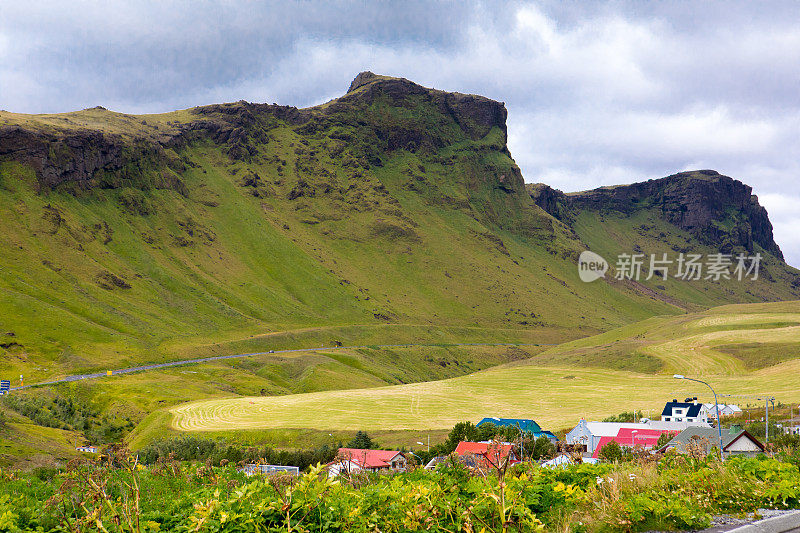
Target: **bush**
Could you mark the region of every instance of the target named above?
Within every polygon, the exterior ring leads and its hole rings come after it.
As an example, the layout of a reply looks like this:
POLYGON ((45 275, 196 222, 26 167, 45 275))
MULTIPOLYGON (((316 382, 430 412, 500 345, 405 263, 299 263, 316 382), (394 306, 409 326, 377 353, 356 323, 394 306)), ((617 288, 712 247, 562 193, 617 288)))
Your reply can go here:
MULTIPOLYGON (((696 459, 671 453, 656 464, 584 464, 549 470, 530 463, 511 467, 501 479, 496 473, 483 476, 456 462, 434 472, 419 470, 404 474, 363 476, 353 484, 329 479, 318 466, 298 479, 284 476, 246 478, 230 466, 184 465, 174 469, 137 467, 131 458, 101 464, 71 466, 51 481, 41 481, 38 475, 0 473, 0 531, 78 531, 99 529, 100 522, 107 531, 133 531, 118 520, 135 517, 142 531, 186 532, 191 531, 248 532, 253 531, 389 531, 502 531, 515 532, 558 531, 603 532, 607 531, 692 530, 707 528, 713 515, 747 513, 762 508, 777 509, 800 508, 800 470, 795 466, 772 459, 733 457, 722 463, 712 457, 696 459)), ((187 440, 182 446, 196 445, 205 439, 187 440)))
POLYGON ((303 470, 316 463, 328 463, 335 458, 337 449, 325 445, 318 448, 306 450, 279 450, 269 447, 244 447, 213 439, 189 436, 180 438, 166 439, 153 442, 139 451, 140 460, 144 464, 152 464, 170 459, 180 461, 203 461, 215 466, 231 463, 255 463, 296 466, 303 470))
POLYGON ((534 441, 530 456, 534 460, 549 459, 555 455, 556 449, 555 445, 545 436, 541 436, 534 441))
POLYGON ((346 447, 350 448, 361 449, 372 449, 376 447, 375 443, 372 440, 366 432, 359 430, 356 434, 352 440, 348 442, 346 447))
POLYGON ((675 432, 667 432, 661 434, 658 438, 655 448, 659 449, 664 446, 672 440, 677 433, 675 432))
POLYGON ((16 393, 4 396, 2 400, 3 404, 10 409, 28 418, 36 424, 41 426, 81 432, 88 441, 93 444, 107 444, 119 441, 135 425, 130 418, 119 419, 103 415, 96 409, 76 398, 65 397, 58 394, 43 393, 38 391, 34 393, 16 393))
POLYGON ((600 450, 598 457, 601 461, 609 463, 621 461, 624 455, 624 452, 620 444, 615 441, 611 441, 604 445, 600 450))
POLYGON ((603 422, 630 423, 635 422, 636 420, 636 412, 626 412, 628 411, 614 415, 610 416, 604 419, 603 422))

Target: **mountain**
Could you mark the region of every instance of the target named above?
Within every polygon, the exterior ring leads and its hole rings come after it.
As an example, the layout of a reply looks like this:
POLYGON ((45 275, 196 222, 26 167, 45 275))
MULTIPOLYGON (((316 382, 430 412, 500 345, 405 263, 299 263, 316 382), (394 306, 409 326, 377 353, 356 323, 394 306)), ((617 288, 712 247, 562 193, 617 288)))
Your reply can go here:
POLYGON ((658 214, 659 218, 691 234, 704 244, 713 246, 726 253, 757 253, 757 248, 783 260, 783 254, 773 238, 773 229, 766 212, 749 186, 712 170, 684 172, 663 178, 634 184, 600 188, 589 191, 565 194, 544 184, 532 184, 527 187, 535 202, 553 216, 570 225, 581 212, 615 212, 629 216, 648 210, 658 214))
MULTIPOLYGON (((202 355, 344 340, 348 343, 486 341, 554 343, 585 336, 658 314, 673 314, 720 304, 800 298, 797 272, 784 263, 765 212, 743 184, 707 171, 583 193, 564 194, 542 185, 527 186, 507 147, 506 110, 502 103, 483 97, 429 89, 409 81, 365 72, 357 76, 344 96, 313 108, 235 102, 154 115, 130 115, 97 108, 62 114, 30 116, 0 111, 0 231, 4 237, 0 268, 0 375, 24 374, 35 381, 66 373, 202 355), (742 250, 764 254, 760 278, 754 282, 605 279, 585 284, 578 276, 576 257, 588 247, 610 260, 623 251, 706 253, 742 250)), ((425 370, 404 374, 405 361, 398 361, 396 379, 424 379, 425 370)), ((345 386, 349 375, 342 369, 326 386, 345 386)))

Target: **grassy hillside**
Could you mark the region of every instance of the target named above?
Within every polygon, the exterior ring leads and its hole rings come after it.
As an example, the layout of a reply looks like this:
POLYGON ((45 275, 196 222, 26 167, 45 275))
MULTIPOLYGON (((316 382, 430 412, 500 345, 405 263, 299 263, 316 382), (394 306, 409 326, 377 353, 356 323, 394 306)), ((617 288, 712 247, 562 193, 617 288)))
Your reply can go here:
MULTIPOLYGON (((545 365, 573 364, 573 350, 550 351, 541 346, 590 336, 655 316, 677 315, 715 305, 800 298, 797 272, 768 251, 759 281, 619 282, 612 277, 587 284, 580 281, 575 260, 588 247, 608 257, 640 247, 648 253, 682 249, 711 253, 714 247, 661 218, 647 206, 628 212, 589 208, 567 224, 534 202, 506 145, 506 111, 502 104, 482 97, 426 89, 403 79, 361 74, 343 97, 310 109, 242 102, 201 107, 157 115, 129 115, 98 108, 56 115, 22 115, 0 111, 0 233, 5 237, 0 262, 0 379, 24 375, 28 384, 62 376, 194 357, 333 345, 423 344, 427 347, 273 354, 24 392, 23 396, 79 400, 103 424, 150 422, 139 435, 164 426, 164 409, 192 400, 284 395, 356 388, 368 389, 469 375, 464 383, 478 387, 478 370, 523 359, 538 361, 532 378, 564 377, 545 365), (521 347, 453 347, 462 342, 526 344, 521 347)), ((670 364, 666 354, 626 350, 632 339, 578 362, 615 370, 662 371, 670 364)), ((719 347, 719 363, 732 373, 762 367, 784 359, 779 344, 765 348, 732 344, 719 347)), ((443 405, 424 427, 443 427, 466 413, 443 405)), ((466 395, 475 408, 486 410, 490 397, 466 395)), ((345 429, 361 424, 330 417, 329 422, 345 429)), ((611 372, 609 383, 622 383, 628 374, 611 372)), ((293 427, 277 410, 276 427, 293 427)), ((22 427, 5 434, 24 443, 22 427)), ((747 217, 733 210, 731 220, 744 225, 747 217)), ((499 398, 513 394, 497 382, 499 398)), ((308 395, 274 402, 304 402, 308 395)), ((321 423, 303 419, 295 422, 315 427, 321 423)), ((400 402, 397 414, 411 408, 400 402)))
POLYGON ((779 345, 795 353, 800 347, 800 302, 724 306, 683 316, 653 318, 589 338, 579 340, 546 350, 531 359, 461 377, 440 381, 370 389, 334 391, 267 398, 235 398, 198 401, 172 408, 160 421, 183 431, 198 432, 254 428, 371 429, 442 429, 462 420, 478 420, 485 416, 532 417, 547 427, 559 428, 574 425, 580 417, 595 419, 614 413, 636 409, 653 416, 673 397, 697 396, 708 402, 709 392, 701 386, 671 378, 675 371, 711 382, 719 394, 771 394, 784 403, 800 401, 796 377, 800 371, 800 358, 774 357, 779 345))
POLYGON ((58 115, 0 114, 0 230, 6 239, 0 263, 0 376, 26 375, 29 383, 72 373, 206 354, 307 346, 306 341, 331 342, 343 335, 355 345, 410 337, 425 342, 473 340, 563 341, 603 331, 650 316, 728 302, 774 300, 799 296, 785 265, 771 258, 773 278, 731 288, 725 283, 671 284, 662 289, 630 283, 600 282, 585 285, 578 279, 574 258, 587 246, 622 245, 632 234, 635 220, 582 220, 576 233, 533 203, 506 145, 504 106, 484 98, 430 90, 397 78, 359 76, 347 96, 306 110, 241 102, 138 117, 97 109, 58 115), (401 326, 385 337, 374 334, 381 325, 401 326))

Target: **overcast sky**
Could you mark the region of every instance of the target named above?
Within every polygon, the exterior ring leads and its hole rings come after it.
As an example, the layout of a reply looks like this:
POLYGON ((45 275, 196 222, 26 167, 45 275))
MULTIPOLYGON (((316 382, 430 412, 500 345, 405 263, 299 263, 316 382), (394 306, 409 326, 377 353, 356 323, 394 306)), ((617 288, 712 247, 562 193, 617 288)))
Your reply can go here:
POLYGON ((30 113, 67 111, 100 105, 122 112, 159 112, 216 102, 243 100, 309 106, 343 94, 354 76, 364 70, 409 78, 424 85, 447 90, 481 94, 505 102, 509 112, 509 146, 527 181, 548 183, 567 192, 658 177, 689 169, 712 168, 752 185, 773 221, 777 240, 790 263, 800 267, 800 6, 795 2, 632 2, 440 3, 324 3, 177 2, 61 2, 4 0, 0 5, 0 109, 30 113))

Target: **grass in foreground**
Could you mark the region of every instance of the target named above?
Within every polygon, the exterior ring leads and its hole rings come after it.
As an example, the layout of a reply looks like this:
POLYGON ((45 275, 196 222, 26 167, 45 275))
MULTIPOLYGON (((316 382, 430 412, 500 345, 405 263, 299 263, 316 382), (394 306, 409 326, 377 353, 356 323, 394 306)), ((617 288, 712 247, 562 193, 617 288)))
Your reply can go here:
POLYGON ((63 473, 41 471, 34 475, 19 476, 0 473, 0 527, 7 531, 62 531, 98 527, 111 532, 156 531, 195 531, 242 532, 269 531, 346 532, 455 531, 519 532, 542 531, 628 531, 701 529, 709 526, 713 515, 751 513, 760 508, 800 508, 800 472, 797 465, 773 459, 732 459, 722 464, 714 460, 667 456, 658 463, 585 465, 548 469, 529 464, 491 471, 469 470, 457 463, 431 473, 423 470, 394 475, 359 475, 332 480, 315 467, 299 479, 279 477, 248 480, 232 468, 165 462, 151 468, 142 468, 129 458, 119 460, 120 469, 99 465, 75 466, 63 473))

